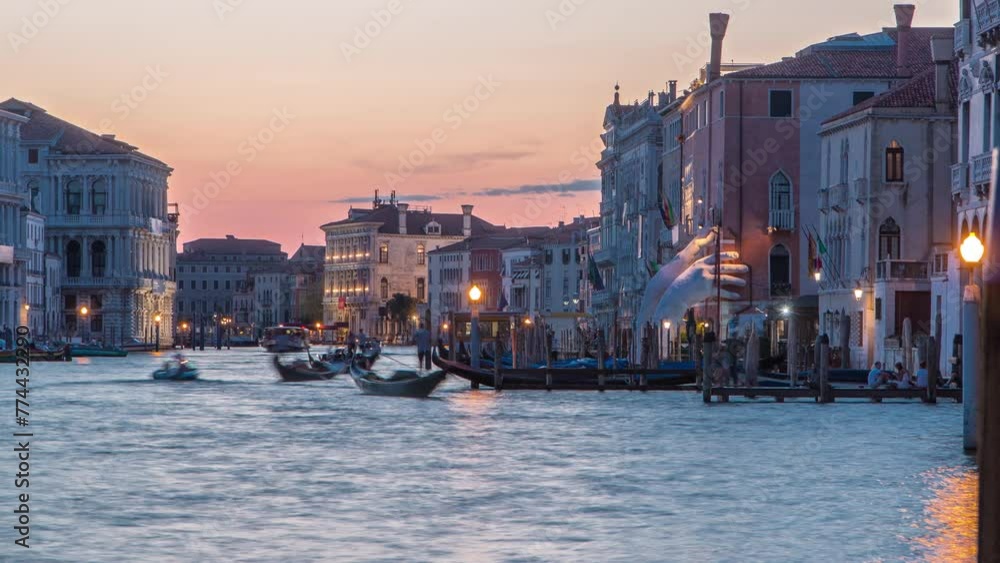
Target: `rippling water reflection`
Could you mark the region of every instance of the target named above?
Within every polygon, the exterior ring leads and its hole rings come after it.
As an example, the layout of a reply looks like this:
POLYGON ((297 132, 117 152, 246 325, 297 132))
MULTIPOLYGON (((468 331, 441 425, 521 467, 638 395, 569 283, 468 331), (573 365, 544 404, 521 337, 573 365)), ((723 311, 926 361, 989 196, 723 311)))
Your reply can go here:
MULTIPOLYGON (((32 443, 32 557, 0 547, 4 561, 389 561, 412 560, 534 561, 961 561, 975 558, 975 482, 970 461, 961 452, 961 407, 954 404, 734 404, 705 406, 695 394, 474 392, 452 379, 428 401, 362 397, 347 378, 316 384, 278 384, 262 352, 197 353, 204 380, 190 384, 153 383, 148 376, 160 360, 146 356, 35 366, 32 414, 38 436, 32 443)), ((393 349, 378 366, 387 371, 413 358, 393 349)))

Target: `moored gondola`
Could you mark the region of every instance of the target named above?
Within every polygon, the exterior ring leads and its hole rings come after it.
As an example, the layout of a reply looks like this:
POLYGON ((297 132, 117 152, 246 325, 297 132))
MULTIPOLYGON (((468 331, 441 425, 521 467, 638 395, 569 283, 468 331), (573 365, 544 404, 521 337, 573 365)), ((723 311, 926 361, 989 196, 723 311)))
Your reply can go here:
POLYGON ((445 380, 447 374, 443 371, 439 371, 423 376, 411 371, 398 371, 388 378, 381 377, 373 372, 364 369, 352 362, 350 370, 352 378, 362 393, 371 395, 422 398, 429 396, 439 384, 445 380))
MULTIPOLYGON (((652 370, 630 369, 602 370, 581 368, 571 369, 517 369, 503 370, 500 381, 503 389, 541 389, 564 390, 637 389, 694 390, 696 375, 693 366, 652 370)), ((495 372, 487 370, 475 369, 466 364, 444 359, 435 354, 433 358, 434 364, 441 369, 469 381, 474 384, 486 387, 493 387, 497 381, 495 372)))

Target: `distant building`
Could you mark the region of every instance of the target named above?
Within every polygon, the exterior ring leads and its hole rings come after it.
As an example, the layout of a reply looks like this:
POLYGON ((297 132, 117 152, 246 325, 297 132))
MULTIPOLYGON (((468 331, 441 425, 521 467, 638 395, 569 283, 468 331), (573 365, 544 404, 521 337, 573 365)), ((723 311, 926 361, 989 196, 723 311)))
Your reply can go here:
POLYGON ((287 254, 283 252, 279 243, 257 239, 241 239, 228 234, 225 238, 198 239, 183 244, 183 252, 177 256, 177 314, 180 322, 186 322, 193 326, 200 326, 201 320, 206 318, 206 325, 211 326, 213 315, 232 318, 237 329, 256 334, 268 325, 261 325, 255 313, 254 298, 238 300, 237 296, 250 293, 255 280, 255 274, 263 271, 284 273, 287 265, 287 254))
POLYGON ((292 320, 312 326, 318 322, 322 323, 323 317, 323 288, 325 253, 325 247, 321 245, 308 245, 302 244, 288 261, 290 307, 290 313, 292 320))
MULTIPOLYGON (((36 234, 41 224, 38 215, 45 218, 44 234, 46 251, 63 259, 59 327, 47 327, 50 335, 61 330, 67 336, 115 342, 132 338, 152 341, 158 314, 164 327, 173 327, 175 261, 178 214, 168 209, 168 179, 173 169, 111 135, 98 135, 58 118, 33 104, 12 99, 0 104, 0 110, 28 119, 22 124, 19 154, 23 184, 31 202, 25 221, 36 234)), ((38 275, 43 269, 38 248, 33 248, 31 286, 38 295, 38 275)), ((170 343, 171 330, 160 330, 162 344, 170 343)))
POLYGON ((6 346, 11 347, 16 327, 29 325, 30 305, 42 306, 42 295, 33 295, 26 285, 29 268, 34 267, 35 252, 28 247, 35 237, 26 237, 22 224, 34 219, 28 211, 22 221, 22 214, 28 204, 28 199, 21 189, 18 158, 21 128, 28 120, 23 116, 0 110, 0 326, 6 346))
POLYGON ((367 334, 388 338, 394 338, 400 330, 388 316, 386 304, 395 293, 407 295, 426 304, 428 287, 427 255, 430 251, 475 235, 496 232, 499 228, 473 215, 473 205, 462 205, 462 213, 438 213, 426 208, 411 208, 408 204, 397 202, 394 196, 387 202, 379 199, 377 193, 371 209, 352 209, 346 219, 321 226, 326 235, 324 306, 324 323, 355 332, 363 329, 367 334))

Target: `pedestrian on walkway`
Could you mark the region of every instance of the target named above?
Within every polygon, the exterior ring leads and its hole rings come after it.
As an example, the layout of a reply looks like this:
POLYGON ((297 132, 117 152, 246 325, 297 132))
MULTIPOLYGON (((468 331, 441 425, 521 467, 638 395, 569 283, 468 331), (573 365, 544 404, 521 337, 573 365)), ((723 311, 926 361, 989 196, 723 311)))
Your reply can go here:
POLYGON ((424 322, 419 324, 418 330, 414 332, 414 340, 417 348, 418 364, 420 368, 429 370, 431 367, 431 337, 429 332, 425 327, 424 322))

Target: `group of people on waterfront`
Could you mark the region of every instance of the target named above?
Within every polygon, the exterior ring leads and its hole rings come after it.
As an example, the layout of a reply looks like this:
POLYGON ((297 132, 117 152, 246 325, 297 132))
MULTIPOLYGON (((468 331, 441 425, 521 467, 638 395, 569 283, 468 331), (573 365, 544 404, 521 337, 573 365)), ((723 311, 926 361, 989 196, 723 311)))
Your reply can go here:
MULTIPOLYGON (((899 389, 926 389, 929 385, 929 372, 926 362, 921 362, 915 374, 911 374, 901 362, 897 362, 892 371, 884 370, 882 362, 876 361, 868 375, 868 387, 874 389, 882 388, 899 389)), ((939 386, 960 385, 960 381, 953 377, 947 380, 938 382, 939 386)))

